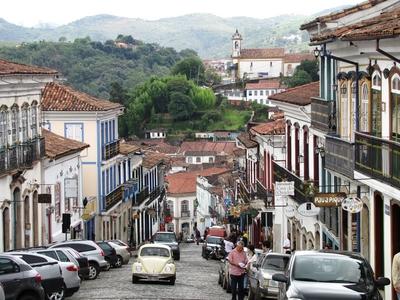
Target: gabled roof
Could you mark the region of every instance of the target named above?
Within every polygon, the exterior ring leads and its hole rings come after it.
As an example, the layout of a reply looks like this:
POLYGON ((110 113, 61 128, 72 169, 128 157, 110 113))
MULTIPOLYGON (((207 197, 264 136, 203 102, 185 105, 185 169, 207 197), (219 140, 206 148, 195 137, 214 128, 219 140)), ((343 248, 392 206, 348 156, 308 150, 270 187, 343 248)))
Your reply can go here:
POLYGON ((368 0, 357 5, 335 12, 326 15, 320 16, 311 21, 301 25, 300 30, 304 30, 317 25, 319 23, 328 22, 336 20, 354 13, 368 9, 386 1, 387 0, 368 0))
POLYGON ((268 89, 277 89, 281 88, 281 84, 279 79, 272 79, 270 80, 260 80, 259 82, 253 83, 247 83, 245 89, 248 90, 254 90, 263 89, 261 90, 268 89))
POLYGON ((246 148, 254 148, 258 146, 258 143, 255 141, 251 140, 251 139, 248 132, 240 134, 237 138, 246 148))
POLYGON ((299 63, 305 60, 314 60, 316 59, 314 55, 310 53, 287 53, 289 54, 285 54, 284 59, 283 58, 284 63, 299 63))
POLYGON ((246 58, 250 59, 254 59, 275 58, 283 58, 285 53, 285 52, 284 48, 269 48, 259 49, 256 48, 252 49, 242 49, 240 53, 240 58, 242 59, 246 59, 246 58))
POLYGON ((279 119, 274 121, 261 124, 254 126, 250 129, 251 134, 270 135, 280 135, 285 134, 285 123, 284 119, 279 119))
POLYGON ((45 129, 42 129, 42 134, 44 138, 45 142, 45 154, 48 158, 55 159, 75 153, 82 151, 84 149, 89 147, 89 145, 78 141, 66 138, 51 132, 45 129))
POLYGON ((286 91, 269 96, 269 99, 272 100, 289 103, 301 106, 303 106, 311 104, 311 97, 319 97, 319 81, 311 83, 296 87, 288 89, 286 91))
POLYGON ((47 111, 106 111, 116 109, 121 109, 124 107, 122 105, 105 100, 96 98, 92 96, 82 92, 77 91, 67 86, 52 82, 47 84, 46 85, 43 91, 42 100, 42 110, 47 111))
POLYGON ((186 141, 181 144, 180 149, 180 153, 184 153, 188 151, 214 151, 218 154, 224 153, 230 155, 232 155, 234 150, 236 149, 236 145, 235 142, 227 141, 209 142, 211 141, 186 141))
POLYGON ((57 71, 49 68, 35 66, 17 63, 1 59, 0 60, 0 75, 6 75, 29 74, 54 75, 58 73, 57 71))

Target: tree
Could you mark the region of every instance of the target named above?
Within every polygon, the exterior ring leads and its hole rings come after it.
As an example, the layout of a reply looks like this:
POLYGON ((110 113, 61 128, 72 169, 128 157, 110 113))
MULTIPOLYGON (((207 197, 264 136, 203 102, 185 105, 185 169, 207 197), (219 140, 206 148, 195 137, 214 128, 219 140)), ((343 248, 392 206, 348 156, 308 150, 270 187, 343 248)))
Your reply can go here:
POLYGON ((195 86, 194 86, 190 94, 191 97, 198 110, 204 110, 209 109, 215 107, 216 99, 215 95, 211 89, 195 86))
POLYGON ((204 76, 205 68, 202 61, 197 57, 189 57, 180 61, 174 66, 172 70, 172 74, 176 75, 178 74, 185 75, 188 80, 192 80, 196 82, 197 84, 205 82, 204 81, 204 76))
POLYGON ((318 61, 316 60, 305 60, 301 62, 299 66, 296 67, 296 70, 302 70, 306 72, 311 76, 313 82, 314 81, 318 81, 319 79, 319 74, 318 76, 319 68, 318 61))
POLYGON ((211 87, 215 85, 220 84, 222 80, 221 76, 213 69, 212 68, 208 68, 205 70, 204 77, 204 84, 211 87))
POLYGON ((170 102, 168 106, 168 108, 169 112, 175 120, 188 120, 193 114, 195 107, 195 106, 189 96, 186 95, 182 93, 177 92, 173 92, 170 96, 170 102))
POLYGON ((313 81, 312 78, 310 74, 303 70, 297 70, 296 68, 296 70, 291 78, 288 79, 288 87, 290 87, 290 88, 302 85, 309 83, 313 81))
POLYGON ((109 91, 110 97, 110 101, 122 104, 123 105, 124 105, 127 99, 127 91, 122 87, 120 83, 116 82, 112 82, 110 85, 110 93, 109 91))

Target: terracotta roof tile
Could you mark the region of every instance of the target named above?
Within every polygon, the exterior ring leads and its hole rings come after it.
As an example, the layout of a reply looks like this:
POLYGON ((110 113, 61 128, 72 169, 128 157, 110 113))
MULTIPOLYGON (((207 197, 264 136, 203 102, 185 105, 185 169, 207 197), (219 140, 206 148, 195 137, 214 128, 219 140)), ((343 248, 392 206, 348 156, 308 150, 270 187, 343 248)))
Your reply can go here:
POLYGON ((0 75, 24 74, 33 74, 54 75, 59 73, 55 70, 43 67, 34 66, 23 64, 21 64, 1 59, 0 60, 0 75))
POLYGON ((258 143, 252 140, 251 139, 248 132, 240 134, 237 138, 246 148, 254 148, 258 146, 258 143))
POLYGON ((285 52, 284 48, 267 48, 259 49, 256 48, 252 49, 242 49, 240 54, 240 58, 243 59, 249 58, 250 59, 274 58, 283 58, 285 53, 285 52))
POLYGON ((186 151, 185 154, 187 156, 214 156, 218 154, 214 151, 186 151))
POLYGON ((198 176, 207 176, 215 174, 222 174, 229 171, 228 169, 224 168, 216 168, 215 167, 206 169, 188 172, 184 172, 172 174, 167 176, 166 180, 168 184, 167 194, 171 195, 172 194, 192 194, 196 193, 196 182, 198 176))
POLYGON ((43 91, 42 100, 42 109, 45 111, 106 111, 114 109, 121 109, 124 107, 122 105, 109 101, 96 98, 85 93, 76 91, 70 87, 56 83, 47 83, 43 91))
POLYGON ((230 155, 231 155, 236 148, 235 142, 227 141, 210 142, 208 141, 196 141, 192 142, 188 141, 186 141, 181 144, 180 149, 180 153, 184 153, 187 151, 214 151, 218 153, 219 154, 224 153, 230 155))
POLYGON ((89 147, 89 145, 78 141, 66 138, 51 132, 45 129, 42 129, 42 133, 45 140, 45 152, 46 156, 52 159, 57 159, 64 156, 74 153, 82 151, 84 149, 89 147))
POLYGON ((140 150, 140 147, 136 145, 129 143, 125 142, 121 142, 120 145, 120 153, 124 155, 127 155, 136 152, 140 150))
POLYGON ((259 82, 255 83, 247 83, 246 86, 246 90, 252 89, 250 90, 261 89, 277 89, 282 88, 281 85, 280 80, 276 79, 271 79, 273 80, 260 80, 259 82))
POLYGON ((168 159, 165 154, 164 154, 153 152, 147 151, 149 152, 145 152, 142 162, 142 166, 147 169, 150 169, 157 165, 162 163, 166 163, 168 160, 168 159))
POLYGON ((310 53, 287 53, 289 54, 285 54, 284 59, 283 58, 284 63, 299 63, 306 60, 311 60, 311 61, 316 59, 314 55, 310 53))
POLYGON ((271 135, 280 135, 285 134, 285 123, 284 119, 278 119, 278 120, 270 122, 257 125, 251 128, 250 131, 252 134, 271 135))
POLYGON ((303 106, 311 104, 311 97, 319 97, 319 81, 316 82, 314 82, 300 86, 295 87, 287 90, 286 91, 269 96, 269 99, 272 100, 289 103, 297 105, 303 106))

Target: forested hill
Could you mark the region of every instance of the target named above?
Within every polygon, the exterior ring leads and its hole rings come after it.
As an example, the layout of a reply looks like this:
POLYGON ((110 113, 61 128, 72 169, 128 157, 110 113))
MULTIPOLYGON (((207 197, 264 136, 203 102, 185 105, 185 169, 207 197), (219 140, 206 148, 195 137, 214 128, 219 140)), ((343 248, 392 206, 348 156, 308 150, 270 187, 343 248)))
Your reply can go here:
POLYGON ((178 52, 172 48, 167 48, 154 44, 147 44, 137 40, 128 48, 119 48, 115 46, 114 41, 110 40, 106 42, 95 42, 87 38, 77 39, 73 42, 43 42, 24 43, 18 46, 0 47, 0 58, 22 63, 48 67, 58 70, 74 88, 102 98, 108 99, 112 88, 116 83, 126 90, 133 90, 137 85, 146 81, 149 77, 169 75, 171 67, 183 58, 197 54, 191 50, 183 50, 178 52))

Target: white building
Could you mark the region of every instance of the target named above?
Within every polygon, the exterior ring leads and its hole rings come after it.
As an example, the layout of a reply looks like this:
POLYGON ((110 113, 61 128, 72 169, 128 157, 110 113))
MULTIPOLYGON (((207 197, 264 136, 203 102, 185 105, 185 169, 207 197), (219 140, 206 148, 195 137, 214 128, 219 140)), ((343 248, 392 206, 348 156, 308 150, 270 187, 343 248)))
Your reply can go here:
POLYGON ((271 101, 269 101, 269 97, 277 93, 283 92, 286 88, 282 86, 279 79, 271 79, 269 80, 261 80, 255 83, 247 83, 245 89, 246 97, 246 101, 253 102, 257 102, 258 104, 271 105, 271 101))
POLYGON ((44 231, 42 222, 44 209, 44 204, 40 204, 43 181, 42 165, 41 160, 45 156, 44 141, 41 130, 41 118, 40 109, 42 98, 42 89, 46 83, 53 81, 57 75, 56 71, 38 67, 18 64, 6 61, 0 59, 0 225, 0 251, 5 251, 17 248, 43 245, 44 231))
POLYGON ((215 151, 186 151, 185 154, 185 160, 187 164, 204 164, 206 163, 211 164, 215 163, 217 154, 215 151))
POLYGON ((146 130, 145 134, 145 138, 148 139, 162 139, 166 138, 166 130, 162 129, 153 129, 151 130, 146 130))
POLYGON ((83 223, 81 218, 83 205, 82 186, 82 172, 81 151, 84 157, 89 145, 60 136, 43 129, 42 131, 45 141, 46 156, 43 162, 44 179, 45 185, 45 193, 51 195, 51 205, 46 208, 46 220, 43 220, 46 228, 46 233, 45 240, 47 244, 64 240, 66 238, 83 238, 83 223), (62 218, 63 214, 70 214, 70 227, 68 227, 69 232, 67 236, 62 231, 62 218))

